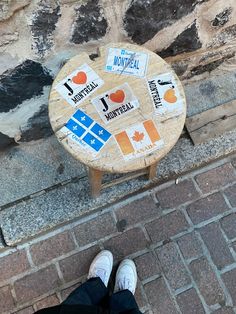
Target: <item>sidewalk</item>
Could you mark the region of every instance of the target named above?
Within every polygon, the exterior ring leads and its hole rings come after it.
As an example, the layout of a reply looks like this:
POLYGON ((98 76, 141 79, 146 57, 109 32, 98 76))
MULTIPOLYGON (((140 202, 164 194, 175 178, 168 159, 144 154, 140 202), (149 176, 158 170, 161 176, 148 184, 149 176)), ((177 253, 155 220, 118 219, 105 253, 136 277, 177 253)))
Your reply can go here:
POLYGON ((133 258, 137 266, 139 280, 136 297, 142 311, 146 313, 171 314, 178 313, 189 314, 194 313, 199 314, 203 313, 226 314, 236 313, 236 168, 236 154, 185 175, 178 182, 171 181, 98 212, 69 224, 14 248, 1 250, 0 261, 0 313, 30 314, 43 307, 57 304, 63 300, 73 288, 85 280, 89 265, 95 254, 104 248, 109 249, 114 253, 116 263, 125 257, 133 258))

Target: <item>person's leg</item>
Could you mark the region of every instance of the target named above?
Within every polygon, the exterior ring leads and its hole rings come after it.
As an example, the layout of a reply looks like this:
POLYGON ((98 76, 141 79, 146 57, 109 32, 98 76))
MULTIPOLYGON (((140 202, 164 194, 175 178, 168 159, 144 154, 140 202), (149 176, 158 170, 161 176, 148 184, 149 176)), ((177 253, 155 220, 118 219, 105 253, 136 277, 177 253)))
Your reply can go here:
POLYGON ((122 313, 141 313, 135 300, 134 295, 137 283, 137 274, 135 265, 133 261, 127 259, 122 261, 122 262, 118 268, 116 276, 115 284, 114 293, 110 298, 110 309, 122 313))
POLYGON ((107 287, 113 264, 113 257, 110 251, 101 251, 95 258, 92 263, 90 267, 87 281, 73 291, 62 304, 69 305, 74 305, 78 304, 89 305, 100 305, 108 295, 108 291, 107 287))

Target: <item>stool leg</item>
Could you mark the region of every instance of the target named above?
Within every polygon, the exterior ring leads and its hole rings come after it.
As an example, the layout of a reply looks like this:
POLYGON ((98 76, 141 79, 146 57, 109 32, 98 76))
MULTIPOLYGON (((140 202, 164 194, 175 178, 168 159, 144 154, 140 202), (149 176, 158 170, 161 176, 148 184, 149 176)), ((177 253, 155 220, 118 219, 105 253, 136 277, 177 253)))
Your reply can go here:
POLYGON ((98 197, 100 194, 102 183, 102 177, 103 173, 102 171, 91 168, 89 168, 89 179, 91 192, 91 196, 94 198, 98 197))
POLYGON ((156 172, 158 163, 156 163, 148 167, 148 178, 149 180, 153 180, 156 176, 156 172))

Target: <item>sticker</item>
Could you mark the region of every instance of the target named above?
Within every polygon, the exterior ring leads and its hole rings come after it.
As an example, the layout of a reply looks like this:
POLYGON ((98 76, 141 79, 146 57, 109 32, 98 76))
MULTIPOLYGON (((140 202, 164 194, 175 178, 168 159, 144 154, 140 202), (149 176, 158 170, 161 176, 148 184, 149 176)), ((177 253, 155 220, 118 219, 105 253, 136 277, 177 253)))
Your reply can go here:
POLYGON ((69 138, 87 151, 96 155, 102 148, 112 135, 105 129, 86 114, 79 109, 76 112, 60 131, 65 134, 67 138, 69 138))
POLYGON ((180 95, 175 79, 171 73, 167 73, 165 74, 159 75, 147 80, 148 87, 154 106, 156 114, 165 115, 165 118, 169 118, 171 116, 178 115, 183 112, 183 101, 180 95))
POLYGON ((60 94, 68 103, 74 107, 78 105, 87 98, 95 91, 104 84, 103 80, 97 75, 95 71, 86 64, 85 64, 75 70, 68 76, 55 86, 55 88, 60 94))
POLYGON ((98 96, 92 100, 92 102, 99 114, 103 121, 107 124, 112 121, 116 120, 139 107, 139 103, 137 98, 136 98, 127 82, 121 85, 98 96))
POLYGON ((142 123, 140 123, 125 130, 115 135, 115 138, 119 146, 125 160, 128 160, 142 156, 144 156, 149 153, 164 146, 164 142, 161 138, 159 134, 153 121, 151 120, 147 120, 142 123))
POLYGON ((148 59, 148 54, 139 52, 140 51, 132 51, 124 49, 114 48, 109 48, 106 64, 105 69, 106 71, 120 74, 124 74, 133 75, 141 77, 145 76, 146 72, 147 65, 148 59))

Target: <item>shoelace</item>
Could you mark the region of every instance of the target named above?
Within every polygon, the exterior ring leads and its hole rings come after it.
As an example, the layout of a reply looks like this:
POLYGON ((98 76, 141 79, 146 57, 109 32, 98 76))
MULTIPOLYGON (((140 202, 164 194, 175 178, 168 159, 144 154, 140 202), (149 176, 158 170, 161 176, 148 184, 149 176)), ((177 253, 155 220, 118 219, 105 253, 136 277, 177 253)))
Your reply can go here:
POLYGON ((124 277, 118 281, 118 284, 119 290, 123 290, 127 289, 131 291, 132 291, 132 287, 131 283, 129 279, 125 277, 124 277))

